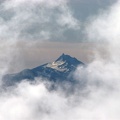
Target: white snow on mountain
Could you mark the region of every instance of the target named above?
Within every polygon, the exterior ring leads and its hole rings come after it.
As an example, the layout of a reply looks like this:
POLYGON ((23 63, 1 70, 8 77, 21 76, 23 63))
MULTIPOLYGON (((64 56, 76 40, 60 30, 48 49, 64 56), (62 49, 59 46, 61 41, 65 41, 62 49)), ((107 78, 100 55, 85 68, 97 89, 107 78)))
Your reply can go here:
POLYGON ((65 64, 65 61, 57 61, 55 62, 49 63, 45 66, 53 69, 55 69, 62 72, 67 70, 68 69, 62 66, 62 67, 60 66, 65 64))

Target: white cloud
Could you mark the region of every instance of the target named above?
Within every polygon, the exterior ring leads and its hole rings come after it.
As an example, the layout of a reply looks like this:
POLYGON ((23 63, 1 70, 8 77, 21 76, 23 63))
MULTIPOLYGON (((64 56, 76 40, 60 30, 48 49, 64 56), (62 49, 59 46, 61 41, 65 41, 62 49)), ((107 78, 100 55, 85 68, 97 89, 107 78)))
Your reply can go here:
MULTIPOLYGON (((118 112, 119 111, 119 107, 118 106, 120 105, 118 101, 120 100, 120 61, 119 63, 120 58, 120 54, 119 52, 120 48, 120 44, 119 40, 120 36, 119 35, 120 28, 119 19, 120 3, 118 0, 118 2, 104 11, 101 11, 99 15, 97 16, 93 16, 90 21, 86 27, 88 38, 89 39, 93 41, 98 41, 100 45, 102 40, 102 42, 105 42, 106 48, 110 49, 108 50, 109 58, 107 59, 103 59, 98 55, 100 57, 95 57, 94 61, 85 68, 81 68, 79 67, 75 74, 75 76, 79 79, 80 77, 80 81, 86 81, 87 84, 86 89, 88 89, 88 93, 90 93, 90 99, 86 100, 84 110, 83 108, 84 113, 88 116, 87 120, 93 118, 91 119, 98 120, 107 120, 105 119, 114 120, 119 120, 120 116, 118 112)), ((83 115, 83 120, 86 118, 83 115)))
MULTIPOLYGON (((50 40, 52 39, 54 35, 62 36, 63 32, 69 28, 72 29, 76 29, 76 26, 79 26, 79 23, 77 19, 73 16, 70 8, 68 5, 66 0, 56 0, 58 1, 52 0, 33 0, 29 2, 29 0, 9 0, 11 1, 6 1, 1 4, 1 8, 3 12, 2 14, 5 14, 7 18, 7 20, 4 19, 5 15, 3 18, 1 14, 1 17, 0 22, 1 26, 0 31, 1 31, 1 35, 0 35, 2 39, 13 39, 22 40, 20 39, 29 40, 29 39, 36 40, 50 40), (43 33, 44 30, 44 33, 49 33, 44 37, 42 33, 43 33), (9 11, 11 11, 11 19, 9 16, 9 11), (69 27, 67 28, 66 29, 66 24, 69 27)), ((55 41, 57 39, 56 37, 55 41)))
POLYGON ((40 41, 44 42, 48 40, 56 40, 64 38, 64 31, 68 30, 69 29, 76 29, 78 24, 79 24, 72 14, 70 7, 68 5, 66 0, 30 0, 32 1, 26 0, 5 0, 7 1, 2 1, 0 4, 0 51, 1 55, 0 56, 0 69, 0 74, 2 74, 8 70, 12 65, 14 63, 11 61, 20 60, 21 61, 19 66, 23 66, 21 65, 24 64, 24 59, 20 59, 21 49, 23 48, 17 48, 17 44, 19 44, 19 41, 26 41, 30 42, 27 44, 33 44, 34 41, 40 41), (66 16, 67 15, 70 19, 66 19, 66 16), (58 22, 59 18, 62 22, 58 22), (62 19, 61 19, 61 15, 62 17, 62 19), (66 20, 62 20, 63 19, 65 19, 66 20))
POLYGON ((110 46, 109 50, 112 58, 111 59, 116 62, 119 62, 120 60, 118 56, 120 55, 120 40, 119 42, 120 36, 119 34, 120 30, 120 16, 119 18, 120 14, 120 1, 118 0, 119 1, 108 9, 104 11, 101 11, 100 15, 98 16, 93 16, 95 17, 91 18, 91 22, 89 26, 87 26, 88 35, 91 40, 95 40, 107 42, 110 46))
MULTIPOLYGON (((114 43, 119 41, 117 40, 120 36, 119 37, 120 26, 120 22, 119 24, 120 18, 118 17, 120 14, 120 3, 118 0, 117 4, 115 4, 108 9, 100 12, 100 15, 96 17, 96 16, 91 19, 92 24, 90 26, 91 32, 89 32, 89 38, 90 37, 92 38, 90 39, 101 39, 113 42, 114 43), (98 37, 96 38, 96 34, 98 37)), ((89 31, 89 29, 87 30, 89 31)))
MULTIPOLYGON (((120 46, 119 37, 119 10, 120 6, 119 2, 113 6, 106 11, 104 11, 100 15, 93 18, 89 25, 87 29, 88 38, 93 39, 103 40, 108 43, 109 49, 110 59, 105 60, 101 58, 96 57, 94 61, 85 68, 78 68, 74 76, 81 80, 79 81, 84 83, 84 89, 80 89, 80 85, 76 86, 76 90, 75 93, 68 96, 66 96, 62 90, 52 91, 48 91, 43 83, 30 84, 29 82, 21 82, 18 86, 6 91, 0 91, 0 119, 3 120, 42 120, 67 120, 65 119, 74 120, 120 120, 120 113, 119 115, 120 107, 119 109, 120 103, 119 104, 120 98, 120 65, 119 58, 120 60, 119 51, 120 46)), ((12 41, 3 42, 4 46, 10 45, 14 45, 12 41)), ((10 55, 7 49, 7 55, 10 55)), ((1 45, 0 47, 6 48, 1 45)), ((4 59, 7 60, 5 55, 4 59)), ((65 20, 65 26, 67 24, 65 20)), ((6 67, 8 67, 8 65, 6 63, 6 67)), ((44 35, 44 32, 41 33, 44 35)), ((4 54, 0 57, 4 56, 4 54)), ((28 19, 23 18, 26 20, 28 19)), ((17 17, 20 18, 22 17, 17 17)))

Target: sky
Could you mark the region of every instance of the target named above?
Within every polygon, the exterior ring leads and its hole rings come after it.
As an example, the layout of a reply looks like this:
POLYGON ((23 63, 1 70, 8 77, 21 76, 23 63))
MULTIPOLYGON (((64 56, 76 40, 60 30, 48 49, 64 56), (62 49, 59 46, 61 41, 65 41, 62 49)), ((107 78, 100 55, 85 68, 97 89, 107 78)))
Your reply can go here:
POLYGON ((120 120, 120 75, 120 5, 120 1, 110 0, 67 0, 0 0, 0 120, 67 120, 65 119, 74 120, 120 120), (50 91, 45 87, 52 84, 49 82, 44 82, 43 78, 38 77, 32 82, 25 80, 13 86, 4 89, 1 78, 3 74, 16 72, 25 68, 31 68, 38 65, 55 59, 64 52, 78 58, 88 64, 85 68, 78 67, 76 71, 73 73, 73 77, 77 78, 79 83, 86 83, 81 87, 78 83, 75 87, 74 93, 66 94, 73 85, 66 83, 62 84, 66 89, 66 91, 59 87, 54 91, 50 91))

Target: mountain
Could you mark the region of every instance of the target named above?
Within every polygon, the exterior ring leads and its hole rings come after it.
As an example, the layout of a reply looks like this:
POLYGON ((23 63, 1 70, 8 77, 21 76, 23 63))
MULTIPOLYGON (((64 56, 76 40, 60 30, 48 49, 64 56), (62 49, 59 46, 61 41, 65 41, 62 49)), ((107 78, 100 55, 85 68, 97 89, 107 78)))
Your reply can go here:
POLYGON ((9 85, 11 85, 17 82, 19 82, 25 79, 32 81, 37 77, 41 77, 45 79, 47 79, 54 82, 69 81, 73 81, 72 73, 76 70, 77 66, 82 65, 80 66, 84 66, 84 63, 80 61, 75 58, 68 55, 66 55, 63 53, 58 59, 51 63, 47 63, 32 69, 25 69, 22 71, 18 73, 12 74, 8 74, 3 76, 3 81, 9 85))

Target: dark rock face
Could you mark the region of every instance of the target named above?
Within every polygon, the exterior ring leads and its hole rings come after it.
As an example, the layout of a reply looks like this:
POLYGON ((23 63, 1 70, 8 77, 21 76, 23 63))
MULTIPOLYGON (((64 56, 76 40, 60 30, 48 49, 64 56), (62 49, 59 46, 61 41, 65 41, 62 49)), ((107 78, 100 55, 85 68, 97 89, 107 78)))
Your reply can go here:
POLYGON ((26 69, 18 73, 12 74, 8 74, 3 76, 3 82, 4 80, 7 84, 11 85, 17 82, 19 82, 25 79, 31 81, 32 81, 37 77, 41 77, 45 79, 47 79, 54 82, 69 81, 74 81, 73 76, 72 78, 72 73, 76 70, 77 66, 82 65, 80 66, 84 66, 84 63, 83 63, 75 58, 68 55, 62 54, 59 58, 52 63, 47 63, 45 64, 32 69, 26 69))

